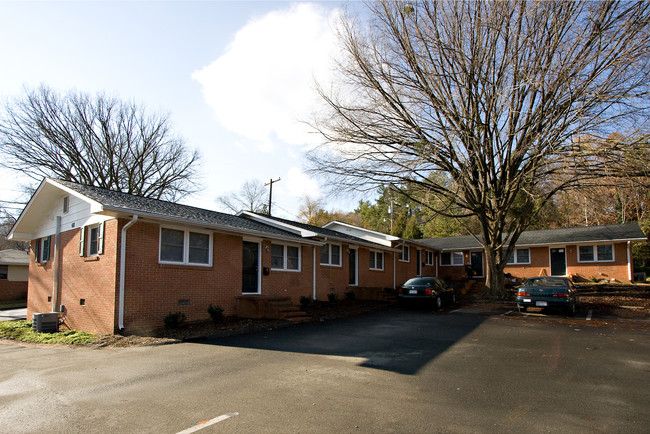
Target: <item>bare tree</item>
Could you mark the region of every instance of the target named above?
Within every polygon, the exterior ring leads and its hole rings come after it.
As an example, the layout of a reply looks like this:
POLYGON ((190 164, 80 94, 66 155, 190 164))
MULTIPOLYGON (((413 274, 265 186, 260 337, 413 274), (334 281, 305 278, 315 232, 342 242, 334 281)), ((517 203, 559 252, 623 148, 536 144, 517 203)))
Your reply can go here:
POLYGON ((257 213, 266 214, 268 211, 267 199, 268 195, 267 190, 262 182, 258 180, 251 180, 245 182, 238 193, 232 193, 218 197, 216 201, 227 210, 236 213, 240 211, 249 211, 257 213))
POLYGON ((147 113, 144 107, 101 94, 93 97, 86 93, 72 92, 62 95, 43 85, 34 90, 26 90, 24 96, 6 102, 4 115, 0 120, 0 139, 3 166, 18 171, 39 182, 43 177, 52 177, 158 199, 175 200, 196 190, 195 175, 198 154, 188 149, 183 139, 172 134, 168 116, 147 113))
POLYGON ((557 192, 598 176, 603 170, 603 156, 607 157, 606 142, 599 148, 584 148, 578 138, 589 133, 590 140, 630 128, 630 116, 648 113, 649 2, 431 1, 414 2, 388 1, 367 2, 371 12, 370 25, 362 28, 360 20, 344 19, 339 33, 344 59, 338 63, 343 79, 339 86, 319 90, 326 107, 312 123, 325 139, 325 144, 310 154, 312 170, 327 177, 337 189, 373 189, 385 184, 406 193, 400 186, 417 187, 438 198, 436 212, 458 218, 475 216, 481 229, 473 233, 485 248, 488 292, 496 296, 504 295, 503 268, 521 232, 526 229, 540 208, 557 192), (438 183, 436 179, 451 179, 450 183, 438 183), (447 176, 429 176, 437 171, 447 176))

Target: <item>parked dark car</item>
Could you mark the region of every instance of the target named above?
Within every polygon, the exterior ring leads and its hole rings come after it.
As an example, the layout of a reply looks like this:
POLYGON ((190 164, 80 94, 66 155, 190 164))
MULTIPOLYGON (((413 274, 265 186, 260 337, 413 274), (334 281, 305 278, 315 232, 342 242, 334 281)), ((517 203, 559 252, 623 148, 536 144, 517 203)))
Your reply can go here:
POLYGON ((576 288, 570 280, 564 277, 537 277, 527 279, 525 283, 518 289, 516 300, 518 306, 521 311, 525 311, 528 307, 551 308, 560 308, 573 317, 579 305, 579 299, 576 292, 576 288))
POLYGON ((410 279, 398 288, 398 299, 400 304, 419 305, 433 307, 437 309, 441 308, 445 304, 455 304, 456 298, 453 288, 447 285, 442 279, 435 277, 417 277, 410 279))

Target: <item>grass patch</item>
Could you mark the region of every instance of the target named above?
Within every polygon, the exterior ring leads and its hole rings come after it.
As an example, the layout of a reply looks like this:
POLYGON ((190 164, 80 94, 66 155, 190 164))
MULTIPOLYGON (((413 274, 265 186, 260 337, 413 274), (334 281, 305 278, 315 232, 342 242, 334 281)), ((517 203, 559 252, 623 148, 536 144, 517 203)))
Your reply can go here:
POLYGON ((40 333, 33 331, 31 321, 21 320, 11 321, 0 322, 0 339, 8 339, 22 342, 35 343, 61 344, 72 345, 86 345, 94 343, 97 339, 96 335, 85 332, 73 330, 68 330, 55 333, 40 333))

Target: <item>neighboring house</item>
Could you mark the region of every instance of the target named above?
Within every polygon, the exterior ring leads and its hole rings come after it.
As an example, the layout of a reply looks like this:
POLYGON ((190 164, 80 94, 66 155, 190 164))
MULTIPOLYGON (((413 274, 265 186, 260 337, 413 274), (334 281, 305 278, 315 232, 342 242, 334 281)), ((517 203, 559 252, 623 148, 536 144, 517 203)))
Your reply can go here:
POLYGON ((206 319, 208 305, 221 306, 227 315, 234 314, 242 301, 267 297, 287 297, 296 305, 302 296, 325 300, 332 291, 341 299, 350 288, 371 287, 393 287, 396 249, 391 242, 381 243, 330 230, 248 213, 237 216, 46 178, 32 197, 11 231, 10 238, 31 241, 32 251, 29 269, 28 319, 36 312, 61 311, 67 327, 101 333, 112 333, 121 329, 129 333, 146 331, 163 325, 163 317, 171 312, 182 311, 189 321, 206 319))
POLYGON ((21 250, 8 249, 0 251, 0 301, 26 300, 27 296, 28 284, 29 254, 21 250))
MULTIPOLYGON (((636 222, 626 224, 527 231, 522 233, 516 244, 516 248, 504 272, 518 278, 541 276, 570 276, 577 279, 589 279, 593 278, 622 281, 633 281, 633 265, 631 243, 635 241, 647 241, 646 237, 636 222)), ((472 236, 461 236, 457 237, 437 238, 422 240, 425 245, 440 250, 439 276, 451 280, 461 280, 466 274, 466 268, 471 268, 474 278, 481 279, 485 277, 485 261, 483 249, 477 239, 472 236)))

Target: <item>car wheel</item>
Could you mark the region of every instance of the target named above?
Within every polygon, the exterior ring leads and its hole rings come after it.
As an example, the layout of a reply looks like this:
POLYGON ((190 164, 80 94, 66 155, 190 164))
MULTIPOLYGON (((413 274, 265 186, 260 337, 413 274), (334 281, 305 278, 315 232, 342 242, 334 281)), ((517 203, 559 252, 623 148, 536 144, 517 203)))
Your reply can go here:
POLYGON ((440 309, 442 306, 442 300, 440 296, 438 295, 435 300, 435 307, 436 309, 440 309))

